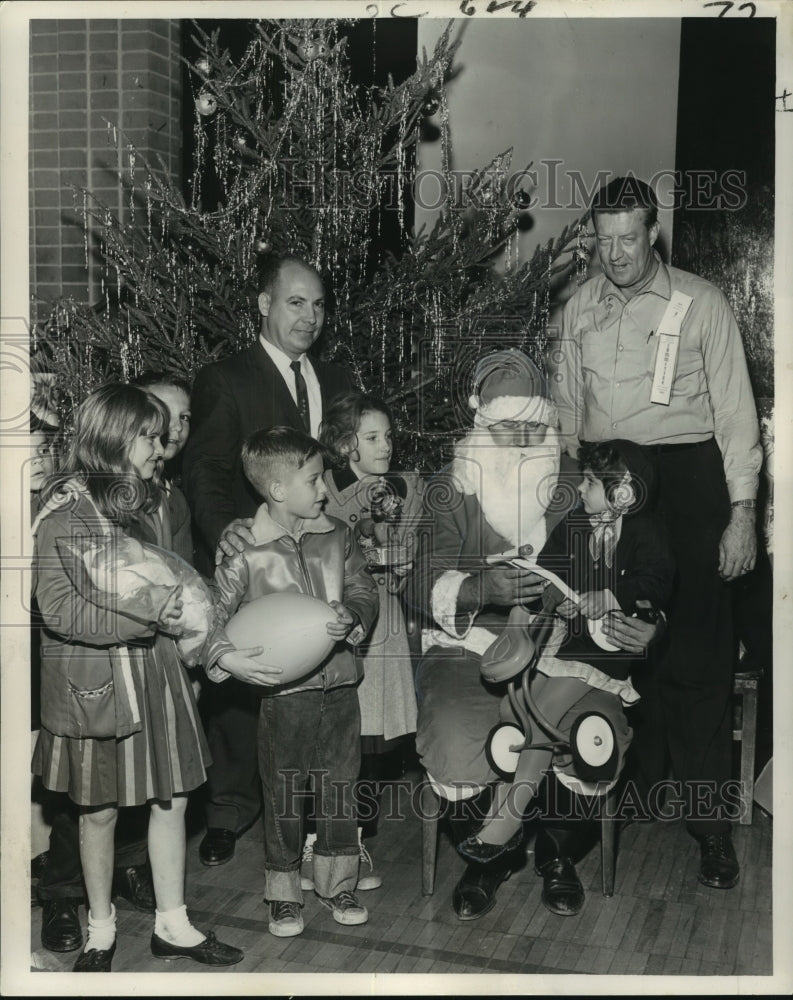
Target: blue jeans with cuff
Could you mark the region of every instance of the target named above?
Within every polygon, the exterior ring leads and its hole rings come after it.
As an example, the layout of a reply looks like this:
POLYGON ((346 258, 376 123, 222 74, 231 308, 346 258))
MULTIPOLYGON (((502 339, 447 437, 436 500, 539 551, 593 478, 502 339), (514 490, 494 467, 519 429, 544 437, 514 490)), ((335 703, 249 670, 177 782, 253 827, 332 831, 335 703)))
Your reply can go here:
POLYGON ((353 790, 360 770, 360 713, 356 687, 346 686, 326 690, 316 689, 262 698, 258 734, 258 758, 264 798, 265 898, 269 901, 283 900, 303 904, 300 882, 300 867, 304 838, 304 799, 313 785, 315 802, 317 839, 314 845, 313 880, 317 894, 328 899, 345 890, 353 891, 357 884, 360 852, 353 790))

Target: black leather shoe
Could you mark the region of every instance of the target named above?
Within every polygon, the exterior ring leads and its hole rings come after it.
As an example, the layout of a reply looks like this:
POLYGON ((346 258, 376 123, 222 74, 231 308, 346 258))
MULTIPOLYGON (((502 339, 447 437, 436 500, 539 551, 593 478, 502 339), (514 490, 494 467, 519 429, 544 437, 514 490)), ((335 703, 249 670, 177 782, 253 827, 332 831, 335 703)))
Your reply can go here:
POLYGON ((523 840, 524 834, 521 826, 505 844, 491 844, 481 840, 475 835, 468 837, 457 846, 458 852, 468 859, 481 863, 492 861, 516 849, 523 840))
POLYGON ((151 950, 153 956, 160 959, 169 960, 181 958, 188 958, 203 964, 218 966, 228 966, 236 964, 244 959, 244 954, 242 950, 218 941, 214 933, 210 930, 203 942, 191 947, 174 945, 152 933, 151 950))
POLYGON ((740 871, 730 831, 699 837, 701 857, 698 881, 707 886, 722 889, 728 889, 734 887, 739 880, 740 871))
POLYGON ((114 871, 112 889, 113 898, 120 897, 131 903, 136 909, 146 912, 155 912, 156 906, 151 872, 147 864, 140 865, 114 871))
POLYGON ((45 949, 55 952, 67 952, 75 950, 80 947, 83 941, 83 936, 78 914, 78 900, 66 898, 44 901, 43 906, 41 934, 41 944, 45 949))
POLYGON ((512 875, 512 869, 507 866, 490 867, 482 864, 470 863, 453 891, 452 902, 455 913, 460 920, 474 920, 489 912, 495 905, 498 887, 512 875))
POLYGON ((205 866, 215 866, 224 864, 231 860, 234 856, 237 837, 234 831, 222 828, 208 828, 199 846, 199 859, 205 866))
POLYGON ((116 949, 116 942, 115 940, 110 948, 105 950, 99 949, 84 950, 78 958, 73 968, 73 972, 110 972, 112 960, 116 949))
POLYGON ((551 860, 535 871, 543 878, 543 889, 541 899, 546 908, 557 915, 570 916, 578 914, 584 905, 585 897, 584 890, 573 863, 569 858, 562 857, 551 860))

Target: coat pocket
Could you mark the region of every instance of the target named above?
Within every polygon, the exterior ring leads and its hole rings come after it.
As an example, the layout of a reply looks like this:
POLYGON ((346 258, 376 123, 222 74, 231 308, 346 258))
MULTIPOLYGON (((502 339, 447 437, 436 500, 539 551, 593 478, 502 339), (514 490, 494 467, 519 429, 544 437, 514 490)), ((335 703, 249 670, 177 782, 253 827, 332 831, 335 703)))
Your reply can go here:
POLYGON ((107 738, 116 736, 115 687, 112 679, 100 687, 88 689, 77 688, 70 680, 68 688, 69 706, 69 717, 74 735, 80 738, 107 738))

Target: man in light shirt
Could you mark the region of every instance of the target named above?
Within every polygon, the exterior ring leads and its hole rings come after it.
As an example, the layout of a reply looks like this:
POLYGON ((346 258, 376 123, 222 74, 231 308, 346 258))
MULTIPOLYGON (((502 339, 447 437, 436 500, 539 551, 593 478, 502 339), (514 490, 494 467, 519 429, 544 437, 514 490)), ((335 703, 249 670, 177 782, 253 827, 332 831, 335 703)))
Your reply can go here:
POLYGON ((646 184, 630 176, 611 181, 594 196, 592 215, 602 273, 588 280, 566 304, 552 391, 560 416, 564 448, 574 457, 580 442, 624 438, 647 446, 657 468, 660 489, 659 510, 669 529, 678 568, 676 591, 669 613, 668 632, 657 648, 655 669, 647 676, 644 700, 660 725, 636 730, 635 749, 647 788, 666 777, 663 737, 682 793, 689 830, 701 844, 700 882, 716 888, 730 888, 738 882, 739 869, 731 839, 729 805, 735 806, 735 790, 730 788, 732 675, 734 659, 730 582, 753 570, 756 556, 755 500, 762 457, 757 416, 740 334, 732 309, 722 291, 696 275, 665 265, 653 247, 659 235, 656 197, 646 184))
MULTIPOLYGON (((323 409, 334 397, 354 387, 350 375, 343 368, 308 357, 308 351, 320 335, 325 317, 325 294, 318 271, 296 256, 266 259, 260 273, 257 304, 262 318, 259 341, 239 354, 201 369, 196 379, 192 397, 193 430, 184 455, 183 484, 194 519, 197 567, 209 576, 213 573, 217 545, 225 528, 233 520, 252 516, 260 502, 244 476, 241 457, 242 442, 254 431, 284 424, 317 437, 323 409)), ((254 822, 261 808, 256 743, 258 704, 247 685, 235 681, 211 688, 216 702, 210 708, 208 735, 213 762, 208 775, 206 815, 208 832, 198 849, 202 861, 209 865, 223 864, 233 856, 236 838, 254 822)))

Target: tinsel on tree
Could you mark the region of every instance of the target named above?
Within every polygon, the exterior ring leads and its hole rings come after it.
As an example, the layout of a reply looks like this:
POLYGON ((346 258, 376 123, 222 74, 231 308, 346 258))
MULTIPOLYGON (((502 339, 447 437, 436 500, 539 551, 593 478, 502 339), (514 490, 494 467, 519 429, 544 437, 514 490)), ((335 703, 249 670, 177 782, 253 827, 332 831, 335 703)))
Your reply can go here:
MULTIPOLYGON (((349 367, 360 386, 390 400, 399 423, 400 465, 436 468, 449 435, 460 419, 449 366, 461 373, 485 347, 519 345, 543 365, 551 278, 578 257, 583 268, 581 227, 572 226, 517 266, 514 247, 530 194, 515 188, 510 152, 501 153, 461 185, 453 171, 446 89, 456 48, 449 26, 429 56, 423 53, 412 76, 398 84, 362 86, 352 84, 343 21, 282 20, 255 23, 245 55, 234 61, 218 36, 194 29, 202 55, 190 66, 195 98, 196 160, 187 201, 162 165, 149 163, 130 145, 124 178, 130 209, 121 221, 86 190, 79 197, 87 234, 98 235, 103 300, 97 308, 70 300, 59 301, 34 335, 33 354, 56 377, 62 421, 67 425, 74 406, 95 386, 109 379, 129 379, 150 368, 192 378, 201 366, 244 349, 259 333, 255 290, 257 262, 261 253, 298 253, 321 270, 330 304, 319 346, 323 355, 349 367), (431 231, 410 232, 406 210, 416 172, 416 144, 427 116, 439 123, 444 199, 431 231), (400 247, 384 253, 376 238, 384 212, 397 213, 400 247), (210 170, 223 193, 218 205, 204 207, 203 186, 210 170), (505 251, 507 268, 498 272, 493 263, 505 251)), ((471 386, 459 386, 460 398, 466 399, 471 386)))

